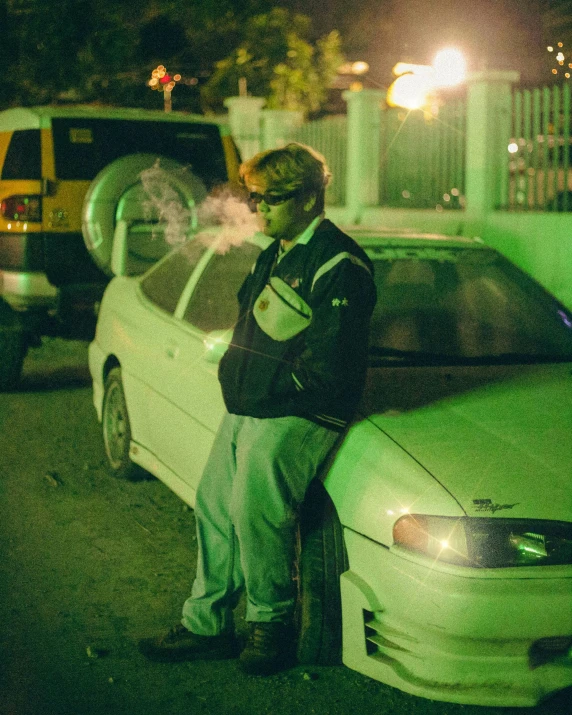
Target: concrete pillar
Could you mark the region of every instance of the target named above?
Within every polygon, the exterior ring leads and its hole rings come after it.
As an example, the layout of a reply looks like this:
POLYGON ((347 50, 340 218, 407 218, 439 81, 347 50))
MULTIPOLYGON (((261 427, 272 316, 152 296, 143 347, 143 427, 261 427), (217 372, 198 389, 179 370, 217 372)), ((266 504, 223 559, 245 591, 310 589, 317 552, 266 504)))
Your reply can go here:
POLYGON ((261 147, 260 139, 261 127, 261 111, 265 102, 265 98, 245 96, 226 97, 224 104, 228 109, 228 118, 232 135, 241 153, 242 160, 247 160, 260 151, 261 147))
POLYGON ((359 223, 364 207, 377 206, 379 202, 381 105, 386 93, 375 89, 363 89, 359 91, 346 91, 341 95, 347 103, 347 158, 346 181, 346 211, 348 223, 359 223))
POLYGON ((304 116, 303 111, 271 109, 266 109, 261 112, 262 118, 262 150, 280 148, 292 140, 292 133, 294 129, 300 126, 304 123, 304 116))
POLYGON ((512 107, 512 84, 519 80, 519 73, 514 71, 481 71, 469 75, 467 82, 468 86, 466 140, 466 172, 465 193, 467 219, 475 221, 483 221, 489 212, 499 207, 505 198, 507 187, 507 154, 511 133, 512 107))

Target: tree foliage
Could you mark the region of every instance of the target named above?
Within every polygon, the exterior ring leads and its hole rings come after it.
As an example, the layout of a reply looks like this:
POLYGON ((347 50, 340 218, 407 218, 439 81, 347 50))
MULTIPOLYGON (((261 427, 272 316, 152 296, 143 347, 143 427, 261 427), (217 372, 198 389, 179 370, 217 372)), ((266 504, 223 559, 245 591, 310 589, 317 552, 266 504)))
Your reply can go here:
POLYGON ((251 17, 246 24, 242 41, 228 56, 216 63, 215 70, 203 89, 203 99, 208 107, 215 110, 220 108, 225 97, 237 95, 239 91, 239 81, 244 78, 249 94, 266 98, 267 108, 301 110, 305 113, 313 113, 319 110, 326 97, 328 87, 343 59, 339 34, 335 30, 313 43, 309 40, 311 29, 310 17, 280 8, 275 8, 269 12, 251 17))
POLYGON ((113 102, 119 98, 113 92, 114 87, 121 91, 122 79, 141 81, 138 60, 138 34, 140 21, 126 0, 118 0, 112 5, 94 0, 59 0, 57 13, 52 3, 35 0, 12 1, 9 5, 6 26, 1 31, 3 36, 10 38, 13 47, 9 61, 10 76, 16 78, 11 84, 10 101, 14 104, 40 104, 67 100, 113 102))
POLYGON ((126 0, 59 0, 56 12, 53 3, 42 0, 0 0, 0 54, 5 80, 0 86, 0 106, 40 104, 70 101, 146 107, 162 107, 161 95, 145 86, 154 68, 161 63, 172 73, 179 73, 184 77, 173 93, 174 107, 195 111, 221 109, 224 97, 238 94, 238 77, 246 76, 250 93, 266 97, 270 107, 301 108, 312 113, 320 106, 330 77, 339 64, 340 38, 335 31, 315 43, 309 40, 311 29, 310 18, 281 9, 268 10, 268 0, 203 0, 191 3, 185 0, 142 0, 138 3, 126 0))

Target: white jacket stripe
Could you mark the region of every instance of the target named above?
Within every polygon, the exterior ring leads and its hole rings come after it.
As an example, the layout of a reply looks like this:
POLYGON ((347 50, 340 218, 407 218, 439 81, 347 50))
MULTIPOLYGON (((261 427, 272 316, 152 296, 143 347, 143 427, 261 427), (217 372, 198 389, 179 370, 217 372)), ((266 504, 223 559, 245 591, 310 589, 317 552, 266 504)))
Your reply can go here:
POLYGON ((311 289, 312 291, 316 283, 322 276, 337 265, 341 260, 348 259, 355 265, 361 266, 370 274, 370 270, 366 263, 351 253, 347 252, 340 252, 321 266, 314 276, 311 289))
POLYGON ((315 414, 316 417, 325 422, 329 422, 333 425, 340 427, 347 425, 347 421, 330 416, 322 414, 315 414))

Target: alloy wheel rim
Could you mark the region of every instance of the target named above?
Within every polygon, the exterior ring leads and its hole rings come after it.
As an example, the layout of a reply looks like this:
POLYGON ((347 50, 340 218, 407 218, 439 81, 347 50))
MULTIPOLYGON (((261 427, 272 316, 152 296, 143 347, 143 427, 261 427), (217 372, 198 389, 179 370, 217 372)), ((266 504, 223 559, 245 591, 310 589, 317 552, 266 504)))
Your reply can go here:
POLYGON ((106 409, 104 417, 104 438, 107 455, 113 467, 120 468, 125 452, 125 448, 127 432, 127 416, 124 401, 119 386, 113 385, 109 391, 106 403, 106 409))

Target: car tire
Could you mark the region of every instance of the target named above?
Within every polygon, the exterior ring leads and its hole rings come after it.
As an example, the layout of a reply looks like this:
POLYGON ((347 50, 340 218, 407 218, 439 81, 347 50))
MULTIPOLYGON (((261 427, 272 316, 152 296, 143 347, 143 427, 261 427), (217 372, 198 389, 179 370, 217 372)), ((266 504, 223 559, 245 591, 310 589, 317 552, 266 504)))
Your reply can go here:
POLYGON ((144 470, 130 460, 131 428, 122 381, 121 371, 120 367, 113 367, 105 380, 102 413, 102 426, 103 440, 108 463, 113 474, 118 478, 133 481, 141 480, 144 476, 144 470))
POLYGON ((300 513, 297 565, 298 577, 298 596, 295 621, 298 633, 298 661, 303 664, 334 665, 341 663, 342 647, 342 616, 340 576, 349 566, 343 535, 343 530, 333 502, 321 482, 315 479, 310 486, 300 513))
POLYGON ((17 328, 9 326, 0 326, 0 392, 12 390, 18 386, 20 379, 27 345, 25 333, 17 328))

